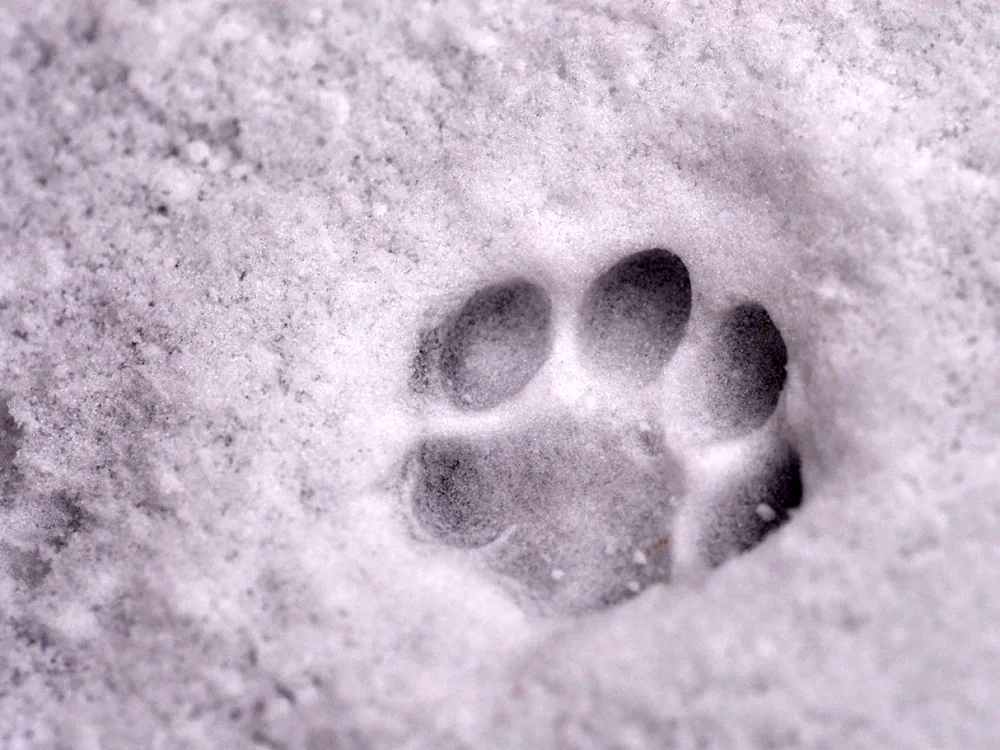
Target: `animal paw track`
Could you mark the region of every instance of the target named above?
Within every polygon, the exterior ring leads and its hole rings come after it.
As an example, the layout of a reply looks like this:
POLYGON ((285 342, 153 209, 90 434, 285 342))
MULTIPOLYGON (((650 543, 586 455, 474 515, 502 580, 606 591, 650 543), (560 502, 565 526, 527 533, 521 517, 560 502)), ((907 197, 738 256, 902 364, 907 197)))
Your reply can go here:
POLYGON ((785 521, 802 497, 798 457, 782 436, 780 412, 788 355, 784 340, 765 308, 754 300, 699 300, 685 261, 666 249, 650 249, 626 256, 595 275, 589 286, 568 300, 526 277, 503 280, 476 289, 421 337, 414 360, 411 388, 424 397, 427 432, 409 454, 403 494, 417 536, 464 551, 496 574, 524 601, 544 611, 573 612, 611 605, 690 568, 711 567, 753 547, 785 521), (697 335, 689 335, 694 317, 699 321, 697 335))

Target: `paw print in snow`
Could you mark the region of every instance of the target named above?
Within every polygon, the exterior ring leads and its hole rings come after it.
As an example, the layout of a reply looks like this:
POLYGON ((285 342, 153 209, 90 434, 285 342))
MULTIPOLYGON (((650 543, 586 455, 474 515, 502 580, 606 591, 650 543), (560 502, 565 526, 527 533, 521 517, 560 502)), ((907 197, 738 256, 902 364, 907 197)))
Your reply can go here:
POLYGON ((414 362, 412 386, 427 397, 427 434, 410 452, 404 484, 405 504, 420 537, 467 551, 506 582, 524 602, 549 612, 576 612, 620 602, 687 569, 710 567, 754 546, 786 520, 803 495, 797 457, 781 435, 778 413, 788 357, 783 338, 763 306, 751 301, 702 302, 701 334, 689 341, 695 301, 687 265, 671 251, 654 249, 629 255, 602 272, 583 290, 550 290, 525 278, 508 279, 478 289, 421 339, 414 362))

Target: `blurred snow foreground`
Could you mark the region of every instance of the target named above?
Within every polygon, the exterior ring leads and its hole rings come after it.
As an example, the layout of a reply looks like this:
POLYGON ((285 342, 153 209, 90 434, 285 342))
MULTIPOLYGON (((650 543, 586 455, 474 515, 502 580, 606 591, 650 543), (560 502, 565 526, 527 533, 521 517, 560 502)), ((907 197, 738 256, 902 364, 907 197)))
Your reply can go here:
MULTIPOLYGON (((4 748, 985 748, 1000 746, 1000 598, 1000 109, 1000 23, 991 3, 843 3, 367 2, 15 0, 0 4, 0 742, 4 748), (797 449, 805 498, 789 523, 752 550, 702 574, 630 587, 632 597, 611 607, 552 613, 531 607, 469 549, 427 538, 404 499, 406 465, 436 408, 414 390, 421 336, 483 285, 523 276, 549 291, 554 321, 603 269, 644 248, 668 248, 684 260, 691 280, 690 340, 706 336, 697 310, 760 300, 788 346, 781 432, 797 449)), ((511 415, 494 395, 527 383, 536 360, 510 367, 510 381, 493 381, 489 346, 441 386, 483 408, 486 427, 511 415)), ((696 398, 698 363, 662 382, 664 425, 696 398)), ((549 396, 608 409, 605 397, 557 376, 549 396)), ((591 336, 595 362, 648 355, 610 336, 606 352, 591 336)), ((572 570, 552 569, 550 585, 571 585, 572 570)), ((552 339, 553 367, 573 353, 552 339)), ((621 564, 653 565, 641 549, 621 564)), ((525 357, 548 343, 528 336, 525 357)))

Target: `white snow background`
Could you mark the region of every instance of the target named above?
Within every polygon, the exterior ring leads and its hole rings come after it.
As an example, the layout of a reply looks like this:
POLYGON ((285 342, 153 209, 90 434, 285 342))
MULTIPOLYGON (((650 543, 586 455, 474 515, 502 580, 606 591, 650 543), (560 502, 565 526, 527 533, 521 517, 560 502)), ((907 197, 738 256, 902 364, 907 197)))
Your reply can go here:
POLYGON ((1000 746, 1000 446, 1000 17, 993 2, 457 2, 221 0, 0 0, 0 745, 6 748, 992 748, 1000 746), (423 428, 406 383, 419 331, 479 283, 514 273, 585 277, 634 248, 678 245, 701 288, 760 298, 784 334, 789 349, 788 418, 802 456, 805 504, 784 529, 698 584, 654 587, 628 603, 579 618, 531 616, 459 552, 412 540, 398 494, 402 460, 423 428))

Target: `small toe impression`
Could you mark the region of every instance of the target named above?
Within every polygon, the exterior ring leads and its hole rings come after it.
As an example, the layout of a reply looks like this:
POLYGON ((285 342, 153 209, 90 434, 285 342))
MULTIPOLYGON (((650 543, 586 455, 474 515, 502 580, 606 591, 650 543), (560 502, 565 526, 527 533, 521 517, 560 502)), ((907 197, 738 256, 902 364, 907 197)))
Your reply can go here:
POLYGON ((536 374, 548 357, 551 346, 551 303, 546 293, 538 286, 521 278, 480 289, 468 300, 443 332, 439 368, 445 392, 453 404, 460 408, 478 410, 491 408, 520 392, 536 374))
POLYGON ((517 476, 502 477, 505 481, 497 481, 497 469, 492 464, 489 446, 454 438, 442 438, 425 441, 418 450, 415 459, 415 481, 412 500, 413 511, 419 523, 438 539, 457 547, 468 548, 480 547, 494 541, 509 524, 512 498, 518 491, 517 476))
POLYGON ((786 378, 787 350, 781 334, 764 308, 755 302, 736 306, 726 313, 718 329, 710 368, 713 372, 711 410, 716 420, 725 428, 739 432, 749 431, 762 425, 776 409, 786 378))
POLYGON ((581 309, 580 328, 581 347, 584 357, 603 371, 624 373, 640 385, 645 385, 657 377, 681 341, 691 311, 692 295, 689 273, 681 258, 666 250, 652 249, 631 255, 621 260, 594 281, 587 292, 581 309))
POLYGON ((702 543, 702 551, 709 565, 716 566, 757 546, 770 534, 789 520, 790 512, 801 505, 803 494, 800 461, 796 453, 788 451, 741 487, 718 508, 714 518, 710 519, 702 543))

